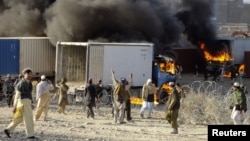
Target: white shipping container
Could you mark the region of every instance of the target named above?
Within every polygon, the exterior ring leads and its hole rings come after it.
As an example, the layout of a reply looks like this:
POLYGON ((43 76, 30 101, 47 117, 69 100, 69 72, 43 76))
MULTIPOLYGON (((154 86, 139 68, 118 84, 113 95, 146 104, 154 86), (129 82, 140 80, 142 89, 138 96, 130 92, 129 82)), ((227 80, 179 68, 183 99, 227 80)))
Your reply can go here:
POLYGON ((124 77, 128 80, 131 73, 133 74, 133 86, 142 86, 146 82, 148 78, 152 78, 152 72, 153 50, 153 44, 137 43, 132 44, 124 43, 125 44, 119 43, 121 44, 102 44, 100 48, 100 44, 89 44, 90 49, 90 53, 89 55, 90 59, 89 66, 89 77, 93 78, 94 80, 98 80, 99 78, 103 79, 103 84, 112 84, 111 73, 112 68, 115 72, 116 79, 118 80, 122 77, 124 77), (98 56, 102 56, 99 59, 98 56), (98 60, 94 59, 98 57, 98 60))
POLYGON ((129 76, 132 72, 134 81, 133 86, 142 86, 146 82, 148 78, 152 78, 152 72, 153 50, 153 44, 149 43, 88 43, 66 42, 58 42, 56 52, 56 81, 59 81, 61 77, 66 77, 70 81, 77 81, 82 82, 86 81, 86 78, 92 78, 95 84, 99 79, 102 79, 104 85, 112 84, 111 73, 112 68, 115 72, 116 79, 118 80, 122 77, 129 79, 129 76), (79 53, 79 52, 83 55, 74 55, 79 53), (84 72, 82 69, 85 67, 84 72), (81 46, 81 49, 77 48, 81 46))

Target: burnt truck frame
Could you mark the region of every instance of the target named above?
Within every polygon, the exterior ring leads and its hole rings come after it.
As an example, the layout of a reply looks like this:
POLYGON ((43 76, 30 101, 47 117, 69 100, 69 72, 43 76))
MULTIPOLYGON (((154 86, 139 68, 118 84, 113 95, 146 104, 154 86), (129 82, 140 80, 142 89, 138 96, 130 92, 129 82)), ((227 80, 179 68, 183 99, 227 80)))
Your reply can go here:
POLYGON ((250 47, 248 47, 250 40, 248 39, 242 39, 231 37, 219 37, 221 38, 217 38, 216 42, 219 44, 220 44, 225 47, 229 54, 232 58, 231 60, 221 61, 206 60, 208 71, 211 72, 216 67, 223 67, 225 72, 225 75, 227 75, 231 73, 232 69, 235 69, 237 74, 242 64, 246 65, 245 53, 250 51, 250 47))

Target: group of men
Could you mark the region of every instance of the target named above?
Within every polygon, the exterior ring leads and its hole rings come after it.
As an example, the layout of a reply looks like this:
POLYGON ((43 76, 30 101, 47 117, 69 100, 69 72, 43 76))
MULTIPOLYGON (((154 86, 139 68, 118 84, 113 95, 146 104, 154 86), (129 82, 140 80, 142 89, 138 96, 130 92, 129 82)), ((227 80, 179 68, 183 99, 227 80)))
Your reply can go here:
POLYGON ((26 130, 27 139, 38 139, 38 138, 34 136, 34 121, 38 120, 43 112, 44 112, 44 120, 48 119, 47 118, 48 110, 50 101, 50 97, 49 90, 53 85, 52 85, 51 81, 47 80, 45 75, 41 75, 41 81, 38 83, 36 91, 36 97, 37 103, 35 115, 33 118, 33 113, 32 111, 35 107, 33 100, 32 94, 33 86, 31 82, 32 75, 32 71, 30 68, 26 68, 26 70, 25 68, 20 76, 19 74, 19 78, 15 80, 14 87, 15 85, 13 92, 13 111, 12 109, 13 114, 13 118, 11 122, 8 126, 8 127, 4 129, 4 133, 10 138, 10 132, 14 130, 16 126, 23 122, 24 122, 26 128, 25 132, 26 130))
POLYGON ((115 73, 112 69, 111 71, 113 84, 114 88, 113 95, 114 101, 113 105, 113 109, 114 119, 115 123, 123 124, 127 122, 124 121, 125 115, 126 112, 127 120, 127 121, 131 121, 132 120, 131 113, 131 103, 130 98, 131 94, 130 89, 133 83, 132 74, 131 72, 130 77, 130 81, 127 81, 126 78, 122 77, 120 80, 120 83, 115 77, 115 73))
MULTIPOLYGON (((130 94, 130 88, 132 85, 132 74, 130 74, 130 82, 127 81, 124 77, 119 80, 121 81, 116 80, 115 75, 113 70, 111 70, 113 85, 113 104, 112 113, 114 116, 115 123, 123 124, 125 123, 124 119, 126 114, 127 118, 127 122, 132 120, 131 114, 130 99, 131 92, 130 94)), ((85 87, 84 93, 85 97, 85 101, 87 108, 87 118, 91 117, 92 118, 94 119, 95 115, 93 109, 94 107, 98 108, 97 104, 99 103, 99 99, 100 99, 102 95, 101 93, 104 88, 102 84, 102 80, 100 79, 97 84, 94 84, 92 78, 89 78, 85 87)))
MULTIPOLYGON (((34 121, 38 120, 44 111, 44 120, 48 119, 47 118, 50 99, 49 89, 54 85, 47 79, 45 75, 41 75, 41 81, 38 83, 36 93, 37 106, 36 109, 35 116, 33 117, 32 111, 34 107, 32 95, 32 91, 33 87, 31 81, 32 73, 32 69, 26 68, 28 69, 24 69, 22 73, 15 83, 15 92, 13 104, 13 112, 14 116, 12 121, 4 131, 7 136, 10 137, 10 131, 14 130, 18 124, 24 122, 26 129, 26 134, 28 139, 37 139, 34 135, 34 121)), ((127 123, 124 121, 126 113, 127 121, 132 121, 130 99, 131 94, 130 89, 133 83, 132 74, 130 74, 130 81, 128 82, 125 78, 121 78, 119 82, 115 77, 115 72, 111 70, 112 77, 114 90, 113 91, 113 109, 114 119, 115 123, 122 124, 127 123)), ((170 88, 168 92, 169 95, 166 104, 166 111, 165 118, 171 125, 173 129, 172 134, 178 134, 178 130, 177 119, 182 97, 185 97, 179 83, 169 82, 168 84, 170 88)), ((233 86, 234 93, 232 99, 232 103, 230 107, 232 111, 231 116, 235 124, 242 124, 242 116, 247 110, 246 97, 244 92, 239 83, 235 82, 233 86)), ((86 103, 88 108, 87 113, 87 118, 91 117, 94 118, 93 108, 99 100, 98 92, 102 90, 101 80, 99 80, 97 85, 94 85, 91 78, 90 78, 85 88, 85 93, 86 103)), ((142 91, 142 97, 143 101, 142 106, 140 112, 140 116, 144 119, 144 110, 148 108, 148 113, 147 118, 151 118, 151 115, 154 103, 154 95, 157 89, 149 78, 143 86, 142 91)))
MULTIPOLYGON (((112 76, 114 88, 114 117, 115 123, 123 124, 124 123, 124 110, 128 108, 127 114, 127 120, 131 120, 132 118, 131 119, 130 103, 129 98, 131 94, 129 90, 132 84, 132 83, 128 83, 128 82, 125 78, 121 78, 120 82, 115 79, 114 71, 112 69, 112 76)), ((169 82, 168 84, 170 89, 168 93, 169 94, 167 104, 166 115, 165 119, 170 123, 173 129, 172 134, 178 134, 178 127, 177 122, 178 114, 180 106, 180 101, 181 97, 184 97, 183 92, 181 88, 179 83, 175 84, 174 82, 169 82)), ((154 103, 154 94, 155 94, 157 90, 151 79, 148 79, 146 83, 143 85, 142 92, 142 97, 143 101, 140 113, 141 118, 144 118, 144 110, 148 108, 148 111, 147 118, 151 118, 151 115, 154 103)), ((132 74, 130 77, 132 82, 132 74)))
POLYGON ((26 128, 25 132, 26 130, 27 139, 37 139, 34 135, 34 127, 33 114, 32 109, 34 109, 33 101, 32 96, 32 91, 33 87, 31 82, 32 74, 32 70, 28 68, 27 68, 23 70, 22 74, 23 78, 20 79, 15 88, 16 93, 15 94, 14 96, 13 109, 12 111, 14 115, 12 120, 8 127, 4 129, 4 133, 10 138, 10 131, 13 131, 16 127, 18 125, 23 122, 24 122, 26 128))

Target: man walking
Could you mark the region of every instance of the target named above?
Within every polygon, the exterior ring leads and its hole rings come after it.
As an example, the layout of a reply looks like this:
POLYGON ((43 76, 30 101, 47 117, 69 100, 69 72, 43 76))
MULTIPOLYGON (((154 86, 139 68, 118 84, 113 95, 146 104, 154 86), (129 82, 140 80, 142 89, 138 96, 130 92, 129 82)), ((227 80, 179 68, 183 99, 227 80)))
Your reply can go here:
POLYGON ((151 79, 148 79, 146 83, 143 85, 142 92, 142 97, 143 101, 142 106, 140 112, 140 113, 141 118, 144 118, 144 111, 147 107, 148 111, 148 115, 147 118, 151 118, 151 115, 154 103, 154 93, 156 92, 156 88, 155 88, 154 84, 153 84, 151 79))
POLYGON ((104 88, 102 83, 102 79, 99 79, 97 84, 95 85, 96 87, 96 93, 98 98, 98 102, 96 98, 96 102, 95 105, 96 109, 99 109, 99 100, 103 95, 102 91, 103 91, 104 88))
POLYGON ((231 118, 232 118, 235 125, 243 124, 242 123, 243 114, 246 112, 247 108, 246 96, 244 92, 243 91, 242 89, 241 91, 240 84, 237 82, 236 81, 233 85, 233 89, 234 91, 232 99, 232 102, 230 108, 232 110, 231 114, 231 118))
POLYGON ((48 110, 51 98, 50 97, 50 93, 49 91, 52 86, 53 88, 52 82, 50 80, 46 79, 46 76, 44 75, 41 76, 41 81, 37 84, 36 93, 36 100, 38 101, 36 111, 34 120, 37 121, 40 117, 43 111, 44 113, 44 119, 42 120, 46 121, 47 119, 48 114, 48 110))
POLYGON ((10 138, 10 131, 13 131, 16 127, 18 125, 23 122, 24 122, 26 128, 25 132, 26 130, 27 139, 37 139, 34 135, 34 128, 33 115, 32 110, 34 107, 32 99, 32 85, 31 81, 32 75, 32 70, 28 68, 27 68, 23 70, 23 76, 24 76, 17 85, 16 88, 16 93, 14 102, 13 106, 13 110, 14 116, 12 121, 6 129, 4 129, 5 134, 10 138))
POLYGON ((93 107, 97 106, 95 104, 96 101, 99 101, 98 98, 96 91, 96 87, 93 83, 92 85, 92 80, 91 77, 88 81, 88 83, 85 89, 85 95, 87 107, 88 108, 87 111, 87 118, 91 117, 92 118, 94 119, 94 116, 93 107))
POLYGON ((66 115, 65 111, 66 107, 66 105, 70 104, 68 102, 68 98, 67 94, 69 89, 69 86, 65 83, 67 83, 67 78, 63 77, 62 76, 61 81, 58 85, 59 91, 58 89, 59 93, 58 108, 57 112, 60 113, 64 113, 62 114, 66 115))
POLYGON ((170 90, 169 97, 167 103, 166 116, 166 120, 170 123, 172 128, 173 128, 173 132, 172 130, 171 134, 178 134, 178 127, 177 122, 178 114, 180 106, 180 97, 176 89, 175 90, 175 86, 174 82, 169 82, 170 90))

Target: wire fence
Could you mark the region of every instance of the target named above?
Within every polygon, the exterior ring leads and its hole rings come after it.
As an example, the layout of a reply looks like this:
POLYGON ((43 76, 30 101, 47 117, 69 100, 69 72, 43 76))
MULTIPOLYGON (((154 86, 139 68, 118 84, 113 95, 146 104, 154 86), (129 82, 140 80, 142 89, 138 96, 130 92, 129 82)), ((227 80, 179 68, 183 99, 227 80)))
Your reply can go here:
MULTIPOLYGON (((211 81, 193 81, 191 84, 187 85, 183 85, 182 87, 186 93, 186 98, 182 101, 180 110, 179 119, 181 123, 202 124, 206 125, 209 124, 231 124, 233 120, 229 118, 231 113, 229 108, 231 103, 232 93, 233 92, 231 88, 228 88, 218 84, 218 83, 211 81)), ((246 95, 247 98, 248 110, 250 106, 250 100, 249 95, 246 95)), ((250 115, 248 111, 245 115, 248 116, 250 115)))

